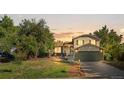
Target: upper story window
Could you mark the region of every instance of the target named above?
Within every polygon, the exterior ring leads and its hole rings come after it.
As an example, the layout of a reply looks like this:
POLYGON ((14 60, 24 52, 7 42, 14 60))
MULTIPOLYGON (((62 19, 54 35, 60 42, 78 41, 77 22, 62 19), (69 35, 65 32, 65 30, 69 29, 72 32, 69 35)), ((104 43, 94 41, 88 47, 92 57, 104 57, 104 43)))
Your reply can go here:
POLYGON ((91 40, 89 40, 89 44, 91 44, 91 40))
POLYGON ((78 45, 78 40, 76 40, 76 45, 78 45))
POLYGON ((82 40, 82 45, 84 45, 84 40, 82 40))

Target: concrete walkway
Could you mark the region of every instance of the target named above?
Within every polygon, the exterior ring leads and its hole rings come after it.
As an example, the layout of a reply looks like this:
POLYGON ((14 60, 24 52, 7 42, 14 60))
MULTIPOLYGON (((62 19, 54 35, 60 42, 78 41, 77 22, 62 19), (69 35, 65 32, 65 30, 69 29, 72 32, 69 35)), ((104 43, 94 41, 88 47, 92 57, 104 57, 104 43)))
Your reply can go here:
POLYGON ((106 78, 111 79, 124 79, 124 71, 121 70, 109 65, 102 62, 81 62, 81 70, 85 72, 86 79, 87 78, 92 78, 90 79, 94 78, 93 79, 102 78, 105 79, 103 78, 108 79, 106 78))

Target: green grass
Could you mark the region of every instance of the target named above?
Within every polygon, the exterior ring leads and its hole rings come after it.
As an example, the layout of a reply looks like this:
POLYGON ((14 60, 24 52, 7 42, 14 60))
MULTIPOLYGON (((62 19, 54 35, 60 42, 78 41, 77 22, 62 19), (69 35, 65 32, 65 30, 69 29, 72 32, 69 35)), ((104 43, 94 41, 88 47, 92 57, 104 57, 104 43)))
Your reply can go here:
POLYGON ((38 61, 25 61, 21 63, 23 64, 17 65, 19 64, 8 63, 0 64, 0 78, 3 79, 14 79, 12 78, 17 79, 33 79, 48 78, 66 78, 71 77, 68 72, 68 70, 72 68, 73 67, 69 64, 68 63, 56 62, 48 61, 40 60, 38 61))

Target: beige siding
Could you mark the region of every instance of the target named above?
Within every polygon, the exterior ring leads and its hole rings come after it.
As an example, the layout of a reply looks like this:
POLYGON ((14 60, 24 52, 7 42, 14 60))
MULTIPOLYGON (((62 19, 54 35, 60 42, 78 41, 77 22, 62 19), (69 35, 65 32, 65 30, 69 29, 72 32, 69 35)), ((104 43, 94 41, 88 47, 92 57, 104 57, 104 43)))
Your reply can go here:
POLYGON ((101 50, 97 47, 91 46, 86 46, 82 47, 78 50, 81 51, 99 51, 101 50))
POLYGON ((55 47, 54 52, 57 53, 61 53, 61 47, 55 47))
POLYGON ((97 41, 91 38, 87 37, 80 37, 75 39, 74 40, 74 48, 75 48, 79 47, 83 45, 83 41, 84 39, 84 44, 89 44, 91 40, 91 44, 98 46, 99 46, 99 41, 97 41), (78 45, 77 45, 76 41, 77 42, 78 39, 78 45))
POLYGON ((70 48, 68 47, 64 48, 63 47, 64 54, 65 52, 67 56, 68 55, 70 54, 70 48))

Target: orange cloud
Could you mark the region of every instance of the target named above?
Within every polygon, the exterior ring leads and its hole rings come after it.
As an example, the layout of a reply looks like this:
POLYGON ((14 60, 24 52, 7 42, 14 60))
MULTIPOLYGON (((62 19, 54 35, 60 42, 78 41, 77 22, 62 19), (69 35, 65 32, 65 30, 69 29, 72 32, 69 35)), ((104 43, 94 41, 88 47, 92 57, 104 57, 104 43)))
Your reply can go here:
POLYGON ((54 33, 55 40, 66 41, 72 41, 72 38, 83 34, 83 32, 65 32, 61 33, 54 33))

